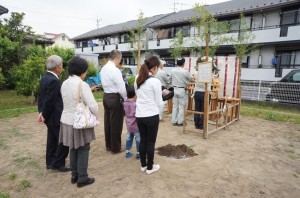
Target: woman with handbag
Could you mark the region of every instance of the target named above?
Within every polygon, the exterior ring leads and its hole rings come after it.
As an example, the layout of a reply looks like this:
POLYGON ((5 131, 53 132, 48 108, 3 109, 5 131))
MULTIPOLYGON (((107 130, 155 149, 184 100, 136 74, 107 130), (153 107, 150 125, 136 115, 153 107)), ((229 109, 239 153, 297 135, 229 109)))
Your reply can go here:
POLYGON ((154 151, 157 134, 158 130, 159 122, 159 108, 162 104, 162 96, 161 83, 158 79, 153 77, 157 72, 161 61, 155 56, 153 56, 146 60, 145 59, 145 63, 141 66, 138 77, 136 79, 135 86, 137 99, 136 102, 136 114, 137 122, 140 133, 140 149, 141 171, 146 171, 147 175, 153 173, 160 169, 160 165, 154 163, 154 151))
POLYGON ((82 122, 88 121, 83 119, 78 119, 78 107, 86 109, 81 112, 91 112, 89 117, 94 117, 94 120, 98 120, 98 105, 95 100, 89 85, 82 80, 85 78, 88 67, 88 62, 84 59, 76 56, 69 60, 68 67, 69 78, 63 82, 61 89, 64 107, 61 118, 60 136, 59 141, 70 148, 70 165, 72 173, 71 182, 73 184, 77 183, 77 187, 82 187, 94 183, 95 179, 93 178, 89 178, 87 173, 90 144, 91 141, 95 140, 95 136, 94 127, 97 123, 85 125, 82 122))

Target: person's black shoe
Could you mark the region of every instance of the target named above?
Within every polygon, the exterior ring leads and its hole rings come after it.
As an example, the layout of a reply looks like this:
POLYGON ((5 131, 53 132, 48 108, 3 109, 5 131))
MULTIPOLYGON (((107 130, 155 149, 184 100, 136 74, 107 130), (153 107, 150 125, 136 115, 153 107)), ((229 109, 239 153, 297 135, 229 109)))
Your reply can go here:
POLYGON ((60 172, 66 172, 70 171, 70 168, 63 166, 59 167, 58 168, 56 167, 50 167, 50 169, 60 172))
POLYGON ((95 181, 95 179, 93 178, 88 178, 85 182, 79 183, 77 183, 77 187, 79 188, 83 187, 87 185, 93 184, 95 181))
POLYGON ((172 123, 173 126, 177 126, 177 123, 172 123))
POLYGON ((71 182, 72 184, 76 184, 78 179, 78 177, 76 175, 75 177, 71 177, 71 182))
POLYGON ((177 126, 183 126, 183 124, 177 124, 177 126))

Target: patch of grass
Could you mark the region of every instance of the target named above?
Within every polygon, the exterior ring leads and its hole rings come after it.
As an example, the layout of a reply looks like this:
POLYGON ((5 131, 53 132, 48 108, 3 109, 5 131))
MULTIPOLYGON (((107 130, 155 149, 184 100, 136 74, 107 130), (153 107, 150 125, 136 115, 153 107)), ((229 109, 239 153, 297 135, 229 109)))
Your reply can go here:
POLYGON ((9 175, 9 179, 13 181, 15 180, 17 176, 16 173, 12 173, 9 175))
POLYGON ((25 180, 21 180, 17 188, 17 191, 20 192, 29 187, 30 187, 30 182, 29 181, 24 179, 25 180))
POLYGON ((12 127, 11 132, 15 137, 19 137, 25 135, 21 133, 19 128, 13 128, 12 127))
POLYGON ((283 108, 279 106, 263 102, 250 103, 242 102, 241 109, 241 115, 257 117, 268 120, 278 122, 287 122, 295 124, 300 124, 300 111, 296 109, 293 109, 283 108))
POLYGON ((295 153, 295 150, 291 149, 285 149, 285 152, 288 153, 295 153))
POLYGON ((298 174, 297 173, 293 173, 293 175, 295 178, 299 178, 298 174))
POLYGON ((32 99, 30 97, 26 97, 21 95, 17 95, 17 92, 14 90, 0 90, 0 96, 1 94, 0 101, 0 119, 13 117, 17 117, 18 116, 26 113, 37 112, 37 104, 33 104, 33 105, 30 104, 32 99))
POLYGON ((102 101, 104 93, 103 91, 94 91, 93 94, 97 102, 98 102, 102 101))
POLYGON ((7 193, 0 193, 0 198, 10 198, 10 195, 7 193))
POLYGON ((18 165, 26 168, 31 168, 37 170, 35 169, 40 169, 41 167, 39 163, 35 160, 30 157, 26 156, 22 156, 24 157, 19 157, 13 161, 18 165))
POLYGON ((272 112, 268 112, 266 115, 265 119, 267 120, 276 121, 281 121, 280 115, 277 114, 272 112))
POLYGON ((7 149, 7 146, 6 142, 2 139, 0 139, 0 149, 3 150, 7 149))
POLYGON ((299 156, 295 151, 294 149, 285 149, 285 151, 288 155, 289 158, 294 160, 298 158, 299 156))

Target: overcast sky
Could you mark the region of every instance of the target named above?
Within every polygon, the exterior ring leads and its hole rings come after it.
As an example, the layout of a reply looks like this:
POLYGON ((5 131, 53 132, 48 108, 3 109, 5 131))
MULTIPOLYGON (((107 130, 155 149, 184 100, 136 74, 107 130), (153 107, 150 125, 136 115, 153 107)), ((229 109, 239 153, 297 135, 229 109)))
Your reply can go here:
POLYGON ((45 32, 54 33, 65 33, 71 38, 97 28, 97 18, 99 27, 124 22, 131 20, 136 20, 140 9, 146 17, 173 12, 174 10, 174 1, 176 11, 178 11, 192 8, 195 3, 213 4, 226 1, 226 0, 175 0, 1 0, 0 4, 8 9, 10 13, 1 15, 0 19, 9 18, 11 12, 24 12, 25 14, 24 24, 32 27, 35 32, 41 34, 45 32))

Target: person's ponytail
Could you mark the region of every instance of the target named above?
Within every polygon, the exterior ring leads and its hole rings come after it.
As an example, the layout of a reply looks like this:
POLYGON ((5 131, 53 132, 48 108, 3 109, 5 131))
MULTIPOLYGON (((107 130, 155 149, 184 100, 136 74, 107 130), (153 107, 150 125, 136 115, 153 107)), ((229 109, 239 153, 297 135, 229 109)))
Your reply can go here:
POLYGON ((139 71, 139 73, 138 77, 136 81, 137 85, 137 88, 141 88, 140 87, 148 78, 149 74, 149 70, 147 66, 147 60, 145 60, 145 62, 141 67, 139 71))
POLYGON ((160 61, 159 60, 156 56, 153 56, 148 59, 144 61, 144 63, 141 67, 139 73, 139 75, 136 81, 137 85, 137 88, 141 88, 139 87, 148 79, 149 75, 149 71, 154 67, 158 67, 160 65, 160 61))

